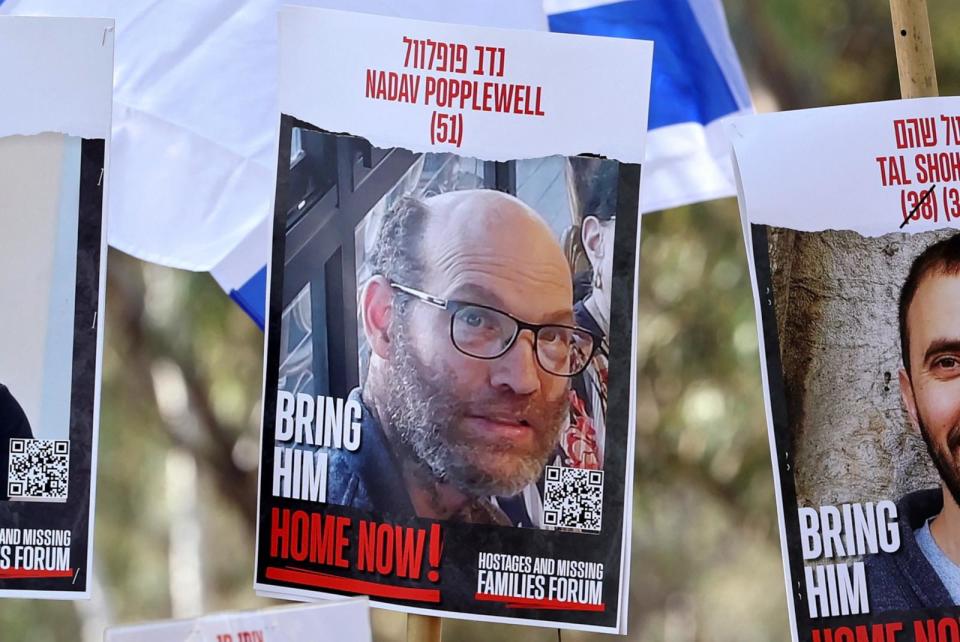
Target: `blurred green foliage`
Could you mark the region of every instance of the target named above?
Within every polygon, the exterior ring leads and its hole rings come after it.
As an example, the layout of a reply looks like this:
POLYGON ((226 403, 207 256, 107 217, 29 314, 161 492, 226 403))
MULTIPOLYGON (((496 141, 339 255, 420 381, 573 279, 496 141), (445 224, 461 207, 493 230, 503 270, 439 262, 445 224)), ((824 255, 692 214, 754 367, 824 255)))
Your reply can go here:
POLYGON ((759 377, 755 316, 738 212, 733 199, 643 216, 641 251, 638 408, 631 622, 638 639, 665 642, 693 640, 772 640, 786 637, 785 596, 778 548, 777 523, 759 377))
MULTIPOLYGON (((272 604, 252 595, 253 523, 262 367, 262 334, 207 276, 148 266, 116 251, 110 254, 96 521, 96 586, 90 603, 11 600, 0 603, 0 641, 97 641, 105 623, 131 622, 272 604), (199 558, 183 557, 183 542, 198 535, 199 558)), ((774 494, 760 382, 755 320, 736 201, 728 199, 643 217, 638 344, 638 410, 631 569, 630 638, 654 642, 789 640, 774 494)), ((888 3, 874 0, 726 0, 728 21, 760 110, 789 109, 898 98, 899 92, 888 3)), ((935 1, 930 11, 941 93, 948 96, 960 88, 960 4, 935 1)), ((556 631, 446 620, 446 640, 556 640, 556 631)), ((398 613, 374 612, 377 640, 404 640, 404 617, 398 613)), ((564 631, 564 641, 607 638, 564 631)))

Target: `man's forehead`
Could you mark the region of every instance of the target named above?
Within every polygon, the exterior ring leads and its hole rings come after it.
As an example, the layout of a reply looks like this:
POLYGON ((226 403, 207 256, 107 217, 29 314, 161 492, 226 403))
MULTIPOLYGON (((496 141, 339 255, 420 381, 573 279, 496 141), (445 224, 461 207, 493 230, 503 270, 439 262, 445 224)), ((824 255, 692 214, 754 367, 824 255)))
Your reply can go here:
POLYGON ((529 322, 543 322, 571 317, 573 294, 569 271, 543 262, 537 265, 523 264, 512 264, 497 257, 474 257, 460 256, 455 260, 431 267, 428 271, 429 287, 445 298, 454 299, 496 307, 529 322))
POLYGON ((943 325, 949 325, 957 328, 960 335, 960 274, 942 270, 936 270, 925 275, 919 282, 907 314, 907 322, 911 337, 919 338, 925 329, 935 330, 932 326, 937 326, 935 331, 940 331, 943 325))
POLYGON ((941 294, 960 286, 960 272, 955 272, 950 270, 936 269, 925 274, 918 283, 914 301, 922 298, 931 299, 936 299, 941 294))
POLYGON ((433 232, 444 232, 456 229, 460 231, 460 236, 482 234, 493 226, 524 227, 539 225, 548 228, 538 213, 516 197, 494 190, 480 189, 449 192, 429 198, 426 202, 431 214, 428 228, 433 228, 433 232))
POLYGON ((427 285, 449 299, 473 295, 472 301, 501 308, 517 316, 533 321, 549 316, 557 316, 570 308, 572 289, 569 267, 561 249, 550 229, 538 214, 516 199, 500 193, 481 190, 430 199, 431 215, 423 246, 427 285))
POLYGON ((450 299, 490 306, 502 310, 528 322, 557 323, 569 323, 573 317, 572 305, 568 303, 569 299, 562 296, 546 297, 540 301, 532 301, 528 298, 520 300, 513 296, 503 296, 504 292, 489 288, 477 283, 461 283, 457 284, 446 293, 450 299))
POLYGON ((463 192, 453 192, 428 199, 430 214, 423 238, 423 252, 426 265, 454 261, 461 257, 468 262, 482 260, 485 255, 496 260, 532 265, 547 264, 551 267, 566 266, 564 255, 550 228, 540 215, 516 198, 490 190, 472 190, 463 192))

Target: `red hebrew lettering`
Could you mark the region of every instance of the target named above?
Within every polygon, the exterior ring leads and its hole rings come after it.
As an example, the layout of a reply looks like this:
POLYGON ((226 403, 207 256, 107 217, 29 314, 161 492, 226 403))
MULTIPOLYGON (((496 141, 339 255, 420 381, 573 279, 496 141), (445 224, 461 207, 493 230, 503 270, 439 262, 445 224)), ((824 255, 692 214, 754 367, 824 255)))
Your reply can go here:
POLYGON ((956 145, 960 144, 960 116, 951 116, 941 115, 940 118, 941 122, 944 123, 944 129, 946 133, 946 145, 956 145))
POLYGON ((921 147, 931 147, 937 145, 937 138, 936 121, 934 117, 900 119, 894 120, 894 128, 895 138, 898 149, 921 147))

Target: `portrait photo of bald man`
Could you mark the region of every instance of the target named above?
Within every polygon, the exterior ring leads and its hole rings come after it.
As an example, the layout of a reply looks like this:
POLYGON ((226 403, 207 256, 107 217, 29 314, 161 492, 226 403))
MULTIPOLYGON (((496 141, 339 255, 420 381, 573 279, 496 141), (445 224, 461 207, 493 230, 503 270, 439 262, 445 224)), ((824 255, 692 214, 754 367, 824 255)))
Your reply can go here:
POLYGON ((546 467, 565 467, 602 472, 606 420, 607 364, 618 162, 599 159, 574 160, 560 157, 494 163, 444 154, 417 154, 401 149, 381 150, 358 138, 294 128, 291 150, 287 220, 277 388, 285 394, 348 400, 359 412, 360 448, 320 448, 326 458, 326 503, 368 511, 481 524, 543 528, 546 467))

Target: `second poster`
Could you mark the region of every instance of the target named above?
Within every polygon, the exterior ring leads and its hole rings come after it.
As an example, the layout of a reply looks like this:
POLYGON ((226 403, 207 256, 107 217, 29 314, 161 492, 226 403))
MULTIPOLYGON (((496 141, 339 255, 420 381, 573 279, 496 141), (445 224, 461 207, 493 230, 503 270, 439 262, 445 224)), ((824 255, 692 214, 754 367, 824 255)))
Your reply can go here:
POLYGON ((632 401, 639 185, 651 60, 651 43, 462 27, 307 9, 281 12, 281 129, 268 319, 256 588, 263 594, 299 598, 368 593, 380 606, 440 615, 617 632, 626 628, 634 411, 632 401))

